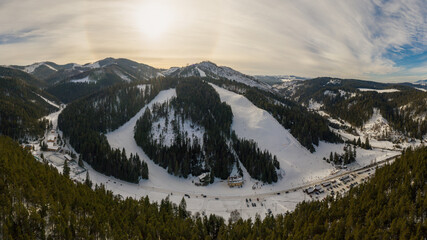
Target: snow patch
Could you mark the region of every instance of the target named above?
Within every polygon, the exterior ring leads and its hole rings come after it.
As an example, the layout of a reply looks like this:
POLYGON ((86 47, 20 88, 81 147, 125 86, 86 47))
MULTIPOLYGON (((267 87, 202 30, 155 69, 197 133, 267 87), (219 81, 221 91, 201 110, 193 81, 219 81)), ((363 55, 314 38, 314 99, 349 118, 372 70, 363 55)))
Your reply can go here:
POLYGON ((131 82, 131 79, 127 76, 121 72, 117 70, 113 71, 123 80, 127 82, 131 82))
POLYGON ((341 80, 337 79, 330 79, 327 84, 328 85, 336 85, 341 83, 341 80))
POLYGON ((85 77, 80 79, 75 79, 70 81, 70 82, 75 83, 96 83, 96 80, 89 79, 91 78, 88 76, 85 77))
POLYGON ((49 68, 54 71, 56 71, 58 70, 49 65, 44 62, 39 62, 41 63, 35 63, 31 65, 25 67, 23 71, 27 72, 28 73, 32 73, 39 67, 43 65, 49 68))
POLYGON ((51 105, 59 109, 60 108, 59 105, 58 105, 55 103, 51 101, 36 93, 35 94, 37 95, 41 98, 46 102, 51 105))
MULTIPOLYGON (((159 118, 156 122, 153 122, 151 132, 153 135, 153 139, 158 143, 163 146, 172 146, 175 141, 176 137, 174 130, 172 120, 180 121, 182 119, 179 117, 175 118, 175 112, 172 108, 168 113, 168 118, 169 120, 166 126, 166 118, 159 118)), ((179 122, 181 135, 185 138, 190 138, 190 144, 193 146, 197 138, 198 145, 203 146, 203 136, 206 130, 201 126, 197 125, 188 120, 184 120, 184 122, 179 122)))
POLYGON ((427 90, 422 88, 415 88, 415 89, 425 92, 427 92, 427 90))
POLYGON ((387 93, 398 92, 401 90, 395 89, 381 89, 383 90, 377 89, 362 88, 358 88, 360 91, 365 92, 370 91, 374 91, 380 93, 387 93))
POLYGON ((172 67, 166 70, 161 72, 163 75, 167 76, 173 73, 179 69, 179 67, 172 67))
POLYGON ((328 90, 325 90, 324 93, 325 96, 335 97, 338 95, 332 91, 328 90))
POLYGON ((200 77, 206 77, 206 76, 205 72, 201 70, 197 67, 195 68, 198 70, 200 77))
POLYGON ((323 105, 322 103, 319 103, 315 101, 312 99, 310 99, 308 107, 309 110, 317 110, 315 111, 321 110, 319 109, 324 106, 323 105))
POLYGON ((95 62, 93 63, 84 65, 83 67, 91 68, 92 69, 96 69, 101 67, 99 63, 100 62, 95 62))

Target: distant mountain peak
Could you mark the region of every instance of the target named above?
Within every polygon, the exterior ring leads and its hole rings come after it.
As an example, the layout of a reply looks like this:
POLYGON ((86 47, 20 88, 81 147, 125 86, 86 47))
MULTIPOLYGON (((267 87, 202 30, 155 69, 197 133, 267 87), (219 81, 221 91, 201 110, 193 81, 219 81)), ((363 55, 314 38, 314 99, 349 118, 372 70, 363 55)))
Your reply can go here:
POLYGON ((185 77, 189 77, 193 76, 200 77, 223 78, 227 79, 231 81, 239 82, 249 86, 260 88, 266 90, 270 90, 270 86, 264 83, 259 81, 255 78, 237 71, 229 67, 225 66, 220 66, 210 61, 204 61, 197 63, 180 68, 176 67, 173 67, 162 72, 162 74, 166 76, 185 77))

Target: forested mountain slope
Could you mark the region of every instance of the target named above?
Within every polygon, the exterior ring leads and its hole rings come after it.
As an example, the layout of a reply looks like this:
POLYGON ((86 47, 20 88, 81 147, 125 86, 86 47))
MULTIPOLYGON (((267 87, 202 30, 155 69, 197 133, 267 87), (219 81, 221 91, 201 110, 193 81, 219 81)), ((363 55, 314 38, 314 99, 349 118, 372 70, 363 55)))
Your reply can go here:
MULTIPOLYGON (((427 134, 427 92, 421 91, 411 87, 395 84, 388 84, 357 80, 326 78, 318 78, 310 80, 303 81, 290 88, 281 89, 282 93, 315 110, 321 110, 325 112, 335 119, 341 119, 348 122, 354 127, 362 128, 369 121, 372 116, 378 112, 390 125, 393 130, 397 131, 406 136, 420 139, 427 134)), ((388 133, 379 133, 386 138, 388 133)))
POLYGON ((260 150, 255 142, 239 138, 231 130, 231 124, 233 120, 233 114, 229 105, 221 101, 218 94, 213 87, 199 78, 176 78, 176 96, 169 101, 162 104, 155 103, 151 108, 147 108, 135 127, 135 141, 154 162, 167 169, 169 173, 186 178, 190 174, 197 176, 204 172, 210 172, 210 175, 223 179, 229 177, 233 170, 237 170, 240 176, 244 175, 240 166, 240 160, 253 178, 269 183, 276 182, 278 178, 275 170, 280 168, 277 160, 269 152, 260 150))
POLYGON ((67 103, 106 87, 123 82, 130 82, 143 80, 147 81, 158 76, 159 70, 150 66, 125 59, 106 58, 91 64, 80 65, 74 64, 70 67, 57 71, 56 73, 46 80, 52 86, 46 90, 61 99, 62 101, 67 103))
POLYGON ((239 72, 231 68, 224 66, 219 66, 214 63, 207 61, 202 62, 179 68, 173 67, 167 70, 162 72, 165 76, 176 77, 207 77, 217 79, 221 78, 226 79, 233 82, 242 83, 248 86, 256 87, 261 89, 268 90, 271 88, 268 84, 258 80, 254 77, 239 72))
POLYGON ((268 91, 265 91, 255 87, 250 87, 244 84, 228 81, 225 79, 212 79, 208 78, 207 81, 211 82, 228 90, 241 94, 249 100, 256 106, 269 112, 285 129, 289 129, 291 134, 305 147, 312 152, 316 151, 314 147, 318 145, 319 141, 334 142, 332 143, 342 142, 342 140, 329 129, 327 120, 316 113, 310 111, 291 100, 285 98, 279 94, 268 91))
POLYGON ((230 221, 226 224, 224 220, 213 216, 208 217, 190 216, 185 210, 185 201, 178 206, 164 200, 160 203, 150 203, 147 197, 140 200, 122 199, 106 191, 101 187, 96 187, 94 191, 82 184, 76 184, 58 173, 55 169, 37 161, 27 152, 9 138, 0 135, 0 222, 2 226, 0 234, 2 239, 43 239, 47 238, 60 239, 91 238, 130 239, 134 238, 155 239, 183 238, 188 239, 364 239, 368 238, 385 239, 422 239, 427 233, 427 184, 427 146, 414 150, 408 150, 392 164, 379 169, 370 181, 352 189, 348 195, 321 201, 305 202, 298 205, 294 212, 275 216, 269 215, 263 219, 230 221))
POLYGON ((56 107, 46 101, 55 101, 54 97, 41 90, 36 87, 28 85, 25 79, 31 79, 31 76, 19 73, 18 74, 12 73, 7 76, 0 76, 0 134, 7 135, 15 139, 26 140, 24 139, 40 136, 44 131, 48 122, 42 120, 41 118, 51 112, 58 109, 56 107))
POLYGON ((63 132, 65 138, 69 139, 69 142, 85 161, 92 165, 98 171, 122 179, 133 182, 138 182, 140 177, 144 178, 148 178, 148 171, 145 163, 140 161, 139 156, 135 156, 128 159, 124 150, 111 149, 104 134, 108 131, 115 129, 127 121, 146 104, 157 95, 159 85, 154 82, 150 85, 141 85, 137 83, 117 85, 113 87, 107 88, 72 103, 59 115, 58 122, 58 126, 63 132))

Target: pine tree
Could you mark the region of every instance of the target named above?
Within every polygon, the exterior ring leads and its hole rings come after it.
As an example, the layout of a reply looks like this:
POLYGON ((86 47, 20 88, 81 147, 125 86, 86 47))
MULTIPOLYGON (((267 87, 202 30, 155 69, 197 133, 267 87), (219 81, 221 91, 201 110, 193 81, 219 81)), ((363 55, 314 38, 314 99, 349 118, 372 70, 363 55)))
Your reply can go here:
POLYGON ((92 187, 92 183, 90 179, 89 172, 90 171, 87 171, 86 176, 85 183, 84 181, 85 185, 86 185, 91 188, 92 187))
POLYGON ((183 197, 179 205, 178 209, 178 213, 179 217, 184 219, 184 218, 188 217, 188 214, 186 210, 187 206, 186 202, 184 198, 185 197, 183 197))
POLYGON ((365 149, 372 149, 372 148, 369 142, 369 138, 367 136, 365 143, 365 149))
POLYGON ((80 167, 84 167, 84 165, 81 155, 79 157, 78 164, 80 167))
POLYGON ((210 177, 210 182, 211 184, 214 183, 214 182, 215 178, 214 180, 215 177, 213 168, 211 166, 210 177))
POLYGON ((65 160, 63 167, 63 175, 68 178, 69 178, 70 174, 70 169, 68 165, 68 160, 65 160))
POLYGON ((356 159, 356 155, 357 157, 356 152, 356 146, 353 146, 353 155, 355 161, 356 159))

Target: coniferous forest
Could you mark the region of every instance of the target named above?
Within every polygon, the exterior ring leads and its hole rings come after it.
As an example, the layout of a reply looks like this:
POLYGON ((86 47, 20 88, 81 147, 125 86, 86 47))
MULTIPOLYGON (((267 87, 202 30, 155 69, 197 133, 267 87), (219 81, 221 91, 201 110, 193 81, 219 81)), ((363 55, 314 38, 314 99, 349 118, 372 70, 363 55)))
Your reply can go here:
MULTIPOLYGON (((220 100, 218 93, 208 84, 196 78, 179 79, 176 88, 177 97, 163 104, 155 104, 150 111, 148 107, 135 126, 135 141, 154 162, 167 169, 169 173, 178 176, 186 177, 190 174, 196 176, 204 172, 211 172, 215 177, 226 179, 230 174, 238 158, 239 158, 252 177, 270 183, 277 181, 277 174, 274 167, 262 169, 257 168, 259 164, 273 167, 273 156, 267 152, 261 152, 257 146, 253 144, 249 147, 245 148, 247 141, 233 137, 234 145, 230 143, 231 134, 232 112, 230 106, 220 100), (162 117, 166 123, 171 123, 174 130, 174 141, 169 145, 162 140, 154 139, 153 129, 158 132, 163 130, 157 128, 156 124, 162 117), (205 130, 202 139, 192 136, 187 136, 182 129, 185 121, 191 121, 193 127, 205 130), (242 145, 241 149, 236 148, 237 156, 233 154, 234 150, 231 148, 242 145), (243 149, 252 151, 244 153, 243 149)), ((275 165, 279 169, 277 160, 275 165)))
POLYGON ((178 205, 172 204, 166 199, 158 203, 150 203, 148 197, 137 200, 115 196, 101 186, 95 186, 94 191, 85 184, 75 183, 52 167, 35 160, 30 153, 23 149, 9 137, 0 136, 0 235, 2 239, 155 239, 423 239, 427 234, 427 184, 427 147, 405 150, 402 156, 391 164, 377 170, 374 177, 370 181, 353 188, 346 196, 329 197, 321 201, 302 202, 298 204, 294 212, 276 216, 268 215, 263 219, 230 221, 214 216, 190 215, 185 208, 185 199, 178 205))
POLYGON ((395 129, 411 137, 417 138, 421 139, 427 132, 427 121, 419 117, 413 117, 424 112, 426 108, 426 101, 427 93, 413 88, 400 85, 392 86, 375 82, 345 79, 338 79, 339 83, 331 85, 327 83, 332 79, 325 77, 310 80, 303 83, 297 90, 295 95, 301 103, 308 103, 311 98, 323 104, 323 110, 330 114, 335 118, 344 120, 352 124, 353 126, 360 127, 369 120, 373 113, 374 108, 379 109, 381 114, 390 124, 395 129), (387 93, 380 93, 373 91, 362 92, 357 88, 364 88, 383 89, 387 87, 399 90, 399 91, 387 93), (354 93, 353 97, 349 97, 346 93, 354 93), (332 95, 325 94, 325 91, 329 91, 332 95))
POLYGON ((18 75, 7 76, 10 71, 4 71, 8 68, 0 68, 0 133, 11 137, 15 139, 24 140, 27 138, 40 137, 44 132, 49 122, 40 118, 58 109, 44 101, 40 96, 45 96, 43 97, 53 99, 55 98, 33 86, 27 83, 34 83, 35 80, 25 73, 18 75))
POLYGON ((89 163, 94 169, 107 175, 111 175, 124 180, 132 182, 138 182, 140 178, 148 178, 148 168, 145 162, 141 162, 138 155, 128 158, 124 150, 112 149, 103 133, 116 129, 136 114, 142 106, 149 102, 156 94, 156 90, 147 84, 142 90, 135 85, 118 85, 108 88, 72 103, 59 115, 58 122, 58 126, 63 132, 64 137, 69 139, 70 144, 81 154, 83 160, 89 163))

